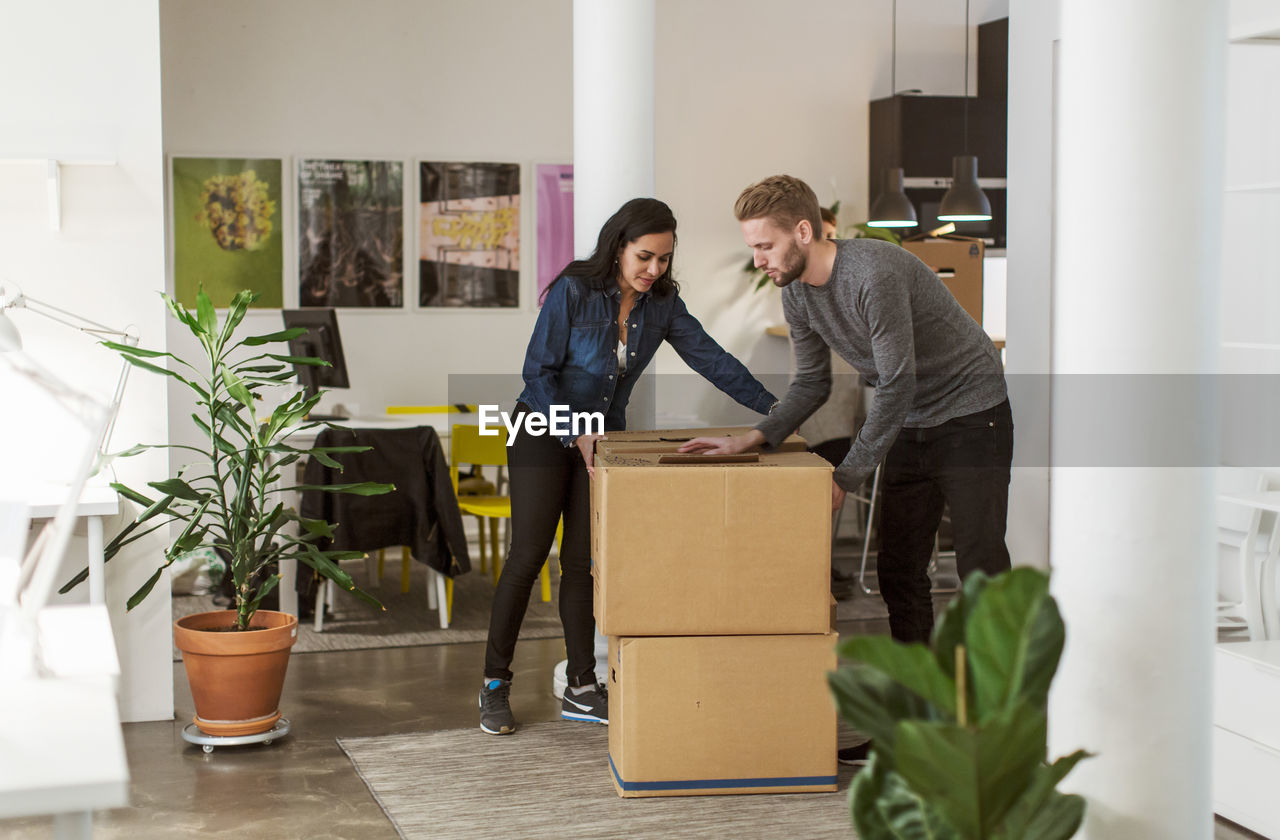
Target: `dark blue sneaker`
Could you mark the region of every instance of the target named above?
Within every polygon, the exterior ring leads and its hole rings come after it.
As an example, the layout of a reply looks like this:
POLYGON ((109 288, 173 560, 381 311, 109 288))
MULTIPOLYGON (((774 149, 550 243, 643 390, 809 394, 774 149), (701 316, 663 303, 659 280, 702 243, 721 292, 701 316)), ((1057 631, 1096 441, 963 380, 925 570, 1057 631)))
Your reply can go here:
POLYGON ((506 680, 490 679, 485 681, 479 696, 479 706, 481 713, 480 727, 484 732, 494 735, 506 735, 514 733, 517 727, 509 702, 510 682, 506 680))
POLYGON ((607 688, 599 683, 576 695, 572 687, 566 688, 562 700, 562 718, 575 721, 608 724, 608 701, 607 688))

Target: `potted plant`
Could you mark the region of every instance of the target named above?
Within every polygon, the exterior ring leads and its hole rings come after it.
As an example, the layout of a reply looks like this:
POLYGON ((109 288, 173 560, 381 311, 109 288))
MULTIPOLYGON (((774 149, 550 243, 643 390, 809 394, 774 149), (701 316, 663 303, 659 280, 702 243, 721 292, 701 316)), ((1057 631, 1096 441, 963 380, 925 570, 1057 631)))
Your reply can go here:
POLYGON ((899 643, 886 636, 852 638, 841 645, 839 653, 852 662, 828 677, 841 716, 873 740, 868 764, 856 775, 850 790, 851 815, 859 837, 871 840, 925 836, 942 840, 1067 840, 1083 822, 1085 799, 1056 791, 1056 786, 1087 753, 1082 751, 1047 762, 1047 697, 1065 641, 1065 630, 1045 574, 1031 568, 1017 568, 991 579, 979 571, 970 575, 935 629, 931 645, 899 643))
MULTIPOLYGON (((322 551, 315 542, 334 535, 330 523, 303 517, 279 500, 283 492, 307 490, 375 495, 395 489, 390 485, 369 482, 320 486, 282 486, 288 467, 305 456, 340 469, 329 453, 363 451, 368 447, 295 448, 288 443, 289 434, 321 424, 305 419, 323 394, 292 393, 262 421, 256 415, 265 393, 294 387, 292 365, 328 365, 324 360, 252 350, 301 336, 305 327, 241 338, 235 334, 256 294, 244 290, 235 296, 220 327, 211 298, 201 289, 194 314, 163 294, 170 313, 190 329, 204 353, 191 362, 171 353, 103 341, 136 367, 173 378, 193 391, 199 409, 190 417, 207 442, 201 445, 143 444, 119 454, 125 456, 156 448, 186 450, 196 456, 173 477, 148 483, 146 492, 113 483, 113 487, 144 510, 104 548, 108 562, 123 547, 153 531, 178 522, 182 527, 153 575, 127 601, 130 610, 149 594, 166 568, 187 553, 202 547, 212 548, 226 560, 234 587, 234 609, 200 613, 175 621, 175 643, 181 649, 196 709, 195 724, 207 735, 247 735, 269 731, 280 717, 278 706, 290 650, 296 638, 296 616, 260 608, 264 598, 279 584, 278 560, 292 557, 373 605, 382 606, 372 596, 358 589, 337 561, 363 556, 359 551, 322 551), (158 362, 168 358, 169 369, 158 362)), ((86 569, 62 587, 64 593, 88 577, 86 569)))

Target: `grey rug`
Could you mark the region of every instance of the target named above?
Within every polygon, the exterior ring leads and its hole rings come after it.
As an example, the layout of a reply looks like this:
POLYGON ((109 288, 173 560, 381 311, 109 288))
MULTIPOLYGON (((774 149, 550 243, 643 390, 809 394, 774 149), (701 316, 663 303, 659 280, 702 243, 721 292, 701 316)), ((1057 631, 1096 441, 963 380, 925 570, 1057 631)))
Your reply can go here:
POLYGON ((345 738, 338 741, 402 838, 563 838, 807 838, 854 838, 847 801, 847 791, 853 768, 841 767, 838 793, 777 794, 620 799, 609 776, 607 727, 561 722, 526 724, 513 736, 497 738, 474 729, 366 738, 345 738))
MULTIPOLYGON (((426 567, 418 563, 413 564, 410 593, 400 593, 398 557, 394 564, 388 556, 381 588, 364 580, 363 564, 349 564, 345 567, 354 577, 358 585, 379 599, 387 610, 379 611, 352 596, 341 592, 326 619, 322 633, 315 632, 311 618, 301 621, 293 653, 300 653, 478 642, 486 641, 494 588, 490 578, 474 570, 455 579, 452 622, 449 629, 441 630, 437 611, 428 609, 426 567)), ((554 638, 563 634, 558 612, 558 576, 552 571, 552 601, 541 602, 540 585, 535 585, 520 635, 521 639, 554 638)), ((173 599, 174 619, 198 612, 218 609, 210 595, 175 595, 173 599)), ((174 661, 181 657, 175 648, 174 661)))

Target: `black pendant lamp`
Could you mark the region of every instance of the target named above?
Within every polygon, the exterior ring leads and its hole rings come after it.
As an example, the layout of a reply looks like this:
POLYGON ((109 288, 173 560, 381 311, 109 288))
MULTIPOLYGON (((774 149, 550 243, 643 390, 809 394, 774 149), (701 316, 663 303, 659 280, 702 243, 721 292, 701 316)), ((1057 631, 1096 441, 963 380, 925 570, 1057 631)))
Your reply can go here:
POLYGON ((914 227, 919 224, 914 206, 904 192, 904 170, 900 168, 890 168, 885 174, 884 188, 871 207, 870 218, 867 224, 871 227, 890 228, 914 227))
POLYGON ((969 53, 969 2, 966 0, 964 33, 965 41, 965 84, 963 110, 963 144, 964 154, 953 157, 952 185, 942 197, 937 218, 941 221, 986 221, 992 219, 990 203, 978 184, 977 157, 968 154, 968 111, 969 89, 968 85, 969 53))
MULTIPOLYGON (((883 189, 870 208, 869 227, 888 228, 914 227, 918 225, 917 216, 914 206, 904 191, 904 168, 889 168, 885 173, 883 189)), ((891 83, 890 96, 896 96, 896 12, 897 0, 894 0, 892 8, 891 52, 891 83)))

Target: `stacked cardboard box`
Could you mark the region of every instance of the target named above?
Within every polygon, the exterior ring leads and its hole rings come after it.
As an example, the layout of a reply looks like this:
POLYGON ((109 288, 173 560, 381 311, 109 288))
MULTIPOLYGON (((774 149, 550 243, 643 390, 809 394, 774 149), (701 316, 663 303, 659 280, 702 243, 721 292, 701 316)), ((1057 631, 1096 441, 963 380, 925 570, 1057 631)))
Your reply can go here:
POLYGON ((830 524, 831 466, 805 451, 803 439, 793 436, 777 450, 729 459, 676 454, 681 442, 695 436, 746 432, 743 428, 611 433, 597 444, 592 511, 596 622, 609 638, 610 758, 615 787, 623 797, 834 790, 836 783, 836 714, 825 683, 825 673, 835 667, 835 642, 830 592, 830 524))

